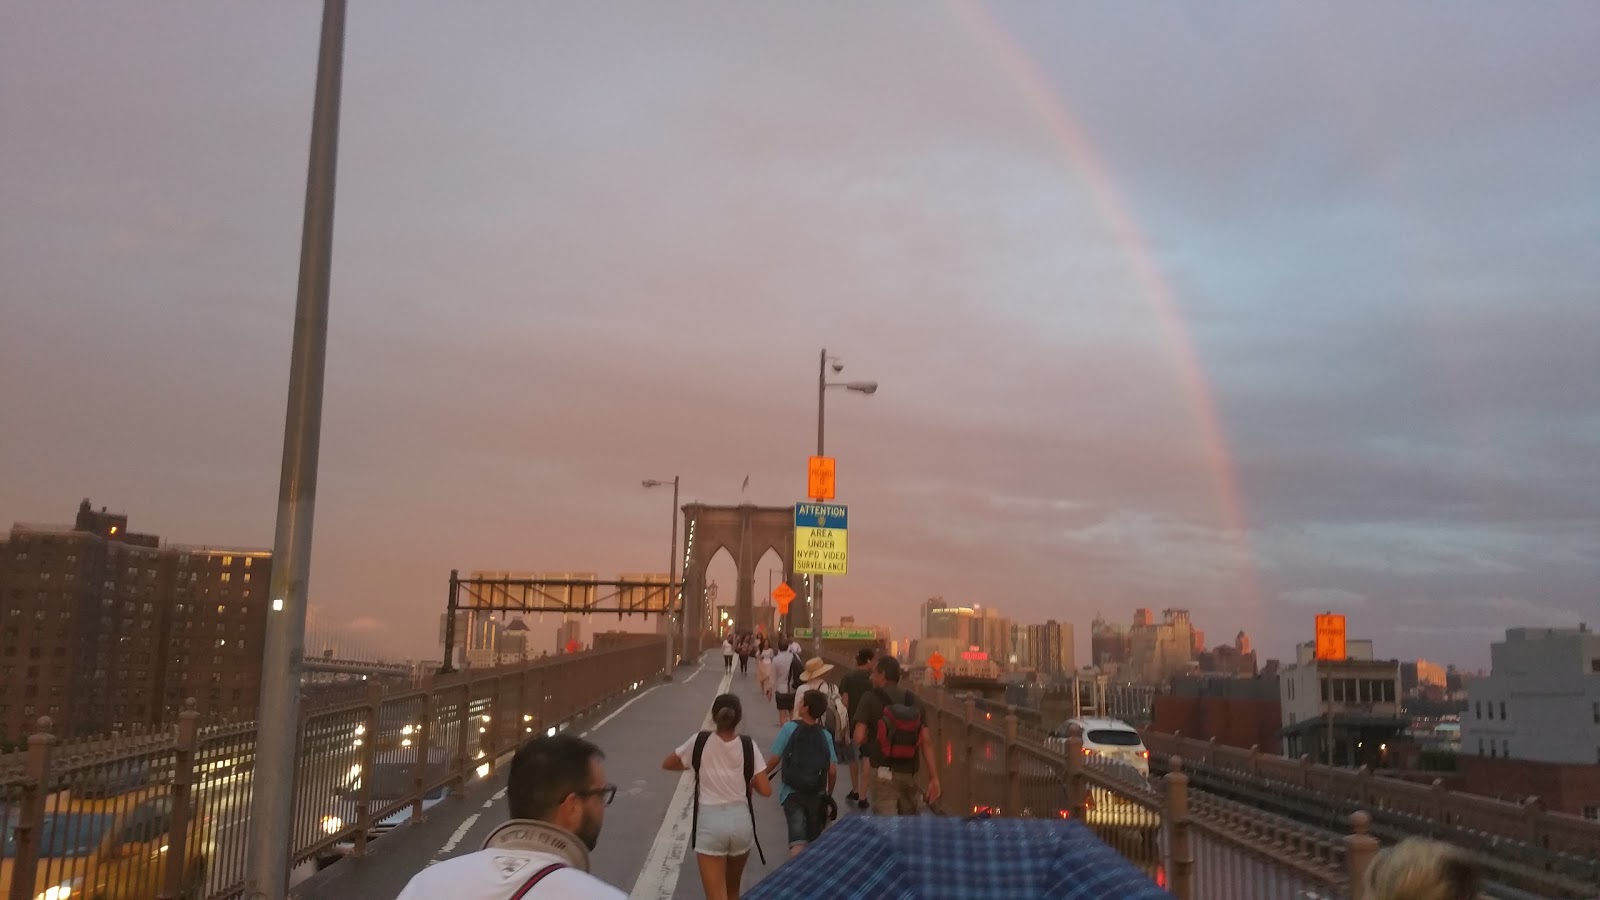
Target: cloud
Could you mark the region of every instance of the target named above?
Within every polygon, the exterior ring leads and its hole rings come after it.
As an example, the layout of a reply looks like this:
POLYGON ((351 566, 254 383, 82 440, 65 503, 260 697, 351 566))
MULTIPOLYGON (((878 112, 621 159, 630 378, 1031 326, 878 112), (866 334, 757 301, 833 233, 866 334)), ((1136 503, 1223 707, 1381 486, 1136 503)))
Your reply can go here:
POLYGON ((1371 599, 1364 595, 1345 590, 1329 588, 1300 588, 1278 594, 1279 601, 1293 606, 1332 611, 1341 611, 1351 608, 1365 607, 1371 599))

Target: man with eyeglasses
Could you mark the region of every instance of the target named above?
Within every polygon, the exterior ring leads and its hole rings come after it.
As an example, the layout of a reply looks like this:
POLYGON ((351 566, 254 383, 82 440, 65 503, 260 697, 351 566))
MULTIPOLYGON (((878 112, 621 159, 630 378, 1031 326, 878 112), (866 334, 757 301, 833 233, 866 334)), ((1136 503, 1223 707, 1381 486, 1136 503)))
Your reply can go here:
POLYGON ((589 874, 588 851, 596 848, 606 810, 618 788, 605 782, 602 751, 592 743, 563 733, 553 737, 539 737, 525 743, 512 758, 506 797, 512 819, 490 833, 482 850, 439 862, 417 874, 395 900, 532 900, 564 898, 579 900, 625 900, 627 895, 589 874))

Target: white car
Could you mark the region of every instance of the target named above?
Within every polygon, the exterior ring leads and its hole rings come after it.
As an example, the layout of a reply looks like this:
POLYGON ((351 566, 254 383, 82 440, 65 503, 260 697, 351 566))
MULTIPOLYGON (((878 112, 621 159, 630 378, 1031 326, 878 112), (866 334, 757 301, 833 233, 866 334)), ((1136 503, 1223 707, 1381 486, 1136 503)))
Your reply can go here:
MULTIPOLYGON (((1149 755, 1137 730, 1123 721, 1110 718, 1084 717, 1067 720, 1052 731, 1048 738, 1049 745, 1065 753, 1073 728, 1078 729, 1083 743, 1082 752, 1090 765, 1133 783, 1147 782, 1149 777, 1149 755)), ((1086 821, 1091 825, 1147 830, 1159 827, 1160 817, 1157 811, 1132 800, 1124 793, 1093 785, 1086 800, 1086 821)))

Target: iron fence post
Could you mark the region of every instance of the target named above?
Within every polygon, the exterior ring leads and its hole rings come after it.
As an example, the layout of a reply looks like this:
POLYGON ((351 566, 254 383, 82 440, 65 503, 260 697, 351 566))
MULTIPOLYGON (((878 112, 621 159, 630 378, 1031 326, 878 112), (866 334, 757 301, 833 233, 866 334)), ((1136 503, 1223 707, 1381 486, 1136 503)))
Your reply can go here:
POLYGON ((9 896, 11 900, 32 900, 35 890, 40 834, 42 830, 46 796, 49 792, 50 751, 55 739, 50 732, 53 722, 47 717, 41 717, 37 722, 37 731, 29 737, 25 772, 27 781, 23 789, 23 800, 18 821, 13 830, 15 852, 9 896))
POLYGON ((167 841, 168 851, 159 900, 173 900, 183 895, 184 880, 189 864, 187 843, 197 747, 198 712, 195 698, 188 698, 179 716, 174 751, 174 777, 172 793, 172 810, 167 841))
POLYGON ((1086 818, 1086 796, 1083 772, 1083 740, 1078 730, 1073 728, 1066 743, 1065 763, 1067 786, 1067 797, 1070 817, 1082 823, 1086 818))
POLYGON ((437 715, 437 686, 430 683, 428 691, 424 696, 422 711, 419 722, 414 730, 417 737, 414 743, 417 749, 417 757, 415 765, 413 801, 411 816, 413 820, 420 819, 423 811, 423 799, 429 785, 428 766, 435 720, 437 715))
POLYGON ((375 683, 369 683, 367 689, 366 706, 363 711, 362 738, 357 750, 357 759, 360 770, 356 804, 357 822, 357 832, 355 836, 353 855, 358 857, 365 855, 369 833, 373 825, 371 811, 372 787, 374 778, 373 749, 379 728, 382 687, 375 683))
POLYGON ((471 710, 474 694, 474 669, 469 668, 462 689, 463 693, 456 722, 457 728, 456 744, 452 768, 451 793, 458 796, 464 793, 465 789, 468 761, 468 729, 471 725, 471 710))
POLYGON ((1179 900, 1191 900, 1193 891, 1193 859, 1188 820, 1188 776, 1182 772, 1183 761, 1180 756, 1174 755, 1169 759, 1169 773, 1162 779, 1166 789, 1166 812, 1170 834, 1168 850, 1170 856, 1167 867, 1170 877, 1170 892, 1179 900))
POLYGON ((1368 833, 1371 819, 1365 811, 1357 811, 1350 816, 1351 833, 1345 837, 1346 859, 1350 884, 1350 900, 1365 900, 1366 895, 1365 884, 1367 872, 1380 846, 1379 841, 1368 833))
POLYGON ((976 708, 975 698, 967 694, 962 705, 962 749, 965 789, 964 803, 960 808, 959 814, 964 815, 970 814, 980 803, 981 784, 974 771, 975 756, 973 751, 974 747, 976 708))
POLYGON ((1018 719, 1015 705, 1008 705, 1004 721, 1006 740, 1005 752, 1007 787, 1004 813, 1011 816, 1021 816, 1023 811, 1021 780, 1021 760, 1018 742, 1018 719))

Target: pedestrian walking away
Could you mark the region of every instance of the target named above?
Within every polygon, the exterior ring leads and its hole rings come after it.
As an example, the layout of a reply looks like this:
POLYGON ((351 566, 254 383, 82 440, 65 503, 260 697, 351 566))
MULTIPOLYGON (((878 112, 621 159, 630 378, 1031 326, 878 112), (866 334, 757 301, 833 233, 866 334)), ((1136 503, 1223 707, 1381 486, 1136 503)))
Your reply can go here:
POLYGON ((872 812, 881 815, 915 815, 918 811, 917 777, 920 766, 926 768, 928 775, 926 799, 930 806, 937 802, 941 794, 940 781, 922 704, 907 690, 900 686, 901 672, 898 659, 885 654, 876 661, 871 678, 873 689, 865 694, 855 717, 855 741, 866 748, 869 764, 868 791, 872 812))
POLYGON ((774 650, 763 638, 760 644, 757 654, 757 671, 758 683, 764 698, 770 703, 773 699, 773 690, 772 677, 774 650))
POLYGON ((786 818, 791 857, 799 854, 807 844, 817 839, 830 820, 837 817, 837 809, 832 799, 837 777, 837 758, 833 738, 821 722, 830 701, 820 692, 812 691, 804 695, 797 707, 797 718, 781 728, 772 745, 767 760, 767 775, 779 770, 778 799, 786 818))
POLYGON ((740 642, 738 647, 739 665, 739 671, 742 676, 748 674, 748 665, 750 657, 754 651, 752 639, 746 635, 740 642))
POLYGON ((856 804, 860 810, 866 810, 869 806, 865 761, 859 746, 855 739, 853 724, 861 702, 867 692, 872 690, 871 674, 876 653, 874 648, 867 647, 858 650, 855 659, 857 666, 841 679, 838 689, 845 702, 847 721, 852 723, 850 736, 839 747, 839 762, 846 767, 850 788, 846 802, 856 804))
POLYGON ((481 850, 430 865, 412 878, 395 900, 600 900, 625 900, 626 894, 589 874, 589 851, 596 847, 607 809, 618 789, 606 782, 602 754, 598 746, 574 736, 563 734, 529 740, 512 758, 506 795, 510 819, 490 834, 481 850))
POLYGON ((764 768, 757 765, 757 751, 754 740, 737 732, 742 718, 742 704, 735 694, 721 694, 713 701, 712 714, 716 730, 697 732, 664 759, 663 769, 695 772, 694 814, 691 838, 707 900, 735 900, 740 896, 742 876, 752 844, 766 864, 755 831, 752 792, 771 797, 772 789, 764 768))
POLYGON ((733 651, 733 644, 731 638, 725 638, 722 644, 722 650, 725 666, 725 671, 732 671, 733 651))
MULTIPOLYGON (((773 659, 773 680, 774 700, 778 715, 778 723, 780 727, 789 721, 793 712, 794 696, 800 670, 798 655, 787 649, 776 652, 773 659)), ((783 646, 781 639, 778 646, 783 646)))

